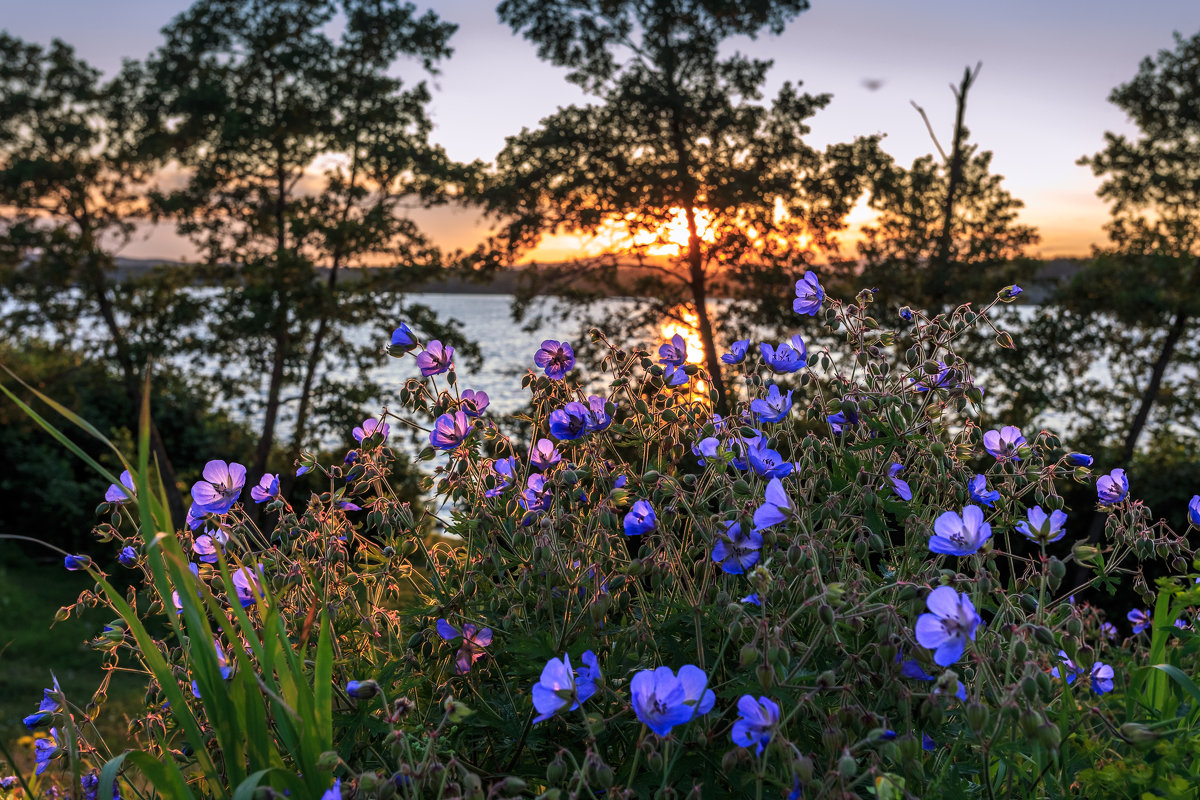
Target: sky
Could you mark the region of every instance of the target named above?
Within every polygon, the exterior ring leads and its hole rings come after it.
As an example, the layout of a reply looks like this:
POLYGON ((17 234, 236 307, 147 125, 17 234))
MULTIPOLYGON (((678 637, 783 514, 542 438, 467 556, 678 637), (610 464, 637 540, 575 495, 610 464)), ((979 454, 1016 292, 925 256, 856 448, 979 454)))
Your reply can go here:
MULTIPOLYGON (((1106 101, 1113 87, 1132 78, 1142 58, 1173 46, 1172 31, 1191 36, 1200 30, 1200 1, 1189 0, 1009 0, 1003 3, 969 0, 811 0, 812 8, 794 19, 782 35, 731 41, 731 49, 774 61, 765 92, 769 99, 784 81, 801 82, 806 91, 832 93, 832 104, 813 118, 810 143, 819 146, 868 134, 884 133, 884 148, 902 165, 934 150, 931 140, 911 100, 925 108, 945 148, 951 139, 955 103, 949 84, 958 82, 966 66, 983 65, 969 96, 966 121, 974 142, 994 153, 993 170, 1005 176, 1005 187, 1026 204, 1021 221, 1037 226, 1043 239, 1034 252, 1046 258, 1087 254, 1093 244, 1103 243, 1107 206, 1094 195, 1100 181, 1075 161, 1102 148, 1104 131, 1134 132, 1122 112, 1106 101), (877 90, 868 89, 865 81, 882 82, 877 90)), ((452 41, 455 53, 432 80, 434 137, 456 160, 491 159, 503 148, 505 136, 532 126, 561 106, 586 101, 580 90, 564 81, 564 72, 538 60, 534 47, 497 21, 494 0, 417 0, 460 27, 452 41)), ((160 28, 190 3, 183 0, 0 0, 0 27, 26 40, 47 43, 56 36, 74 45, 79 55, 110 75, 124 58, 141 58, 158 46, 160 28)), ((484 236, 487 227, 471 212, 440 208, 417 216, 429 234, 444 247, 469 247, 484 236)), ((149 232, 122 252, 129 257, 189 258, 189 246, 166 229, 149 232)), ((552 260, 561 243, 547 245, 538 256, 552 260)), ((419 73, 415 65, 399 65, 400 72, 419 73)))

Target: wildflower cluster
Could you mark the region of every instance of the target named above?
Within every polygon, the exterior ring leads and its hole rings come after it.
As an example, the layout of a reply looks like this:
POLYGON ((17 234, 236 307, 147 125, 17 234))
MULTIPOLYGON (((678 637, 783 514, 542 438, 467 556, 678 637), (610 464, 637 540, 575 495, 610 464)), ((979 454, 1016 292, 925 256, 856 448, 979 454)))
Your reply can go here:
MULTIPOLYGON (((1178 654, 1195 647, 1194 631, 1162 622, 1200 607, 1186 538, 1152 521, 1120 467, 1095 482, 1095 508, 1066 509, 1064 486, 1092 483, 1091 456, 1066 452, 1053 434, 980 421, 981 390, 955 346, 991 310, 965 307, 931 320, 909 310, 903 333, 884 329, 870 314, 870 291, 847 303, 832 300, 811 271, 796 286, 796 320, 823 324, 828 347, 797 334, 778 344, 738 340, 721 361, 739 369, 729 408, 715 409, 681 336, 651 350, 617 348, 596 332, 605 378, 579 384, 572 344, 550 339, 528 358, 529 411, 513 421, 490 416, 487 394, 459 387, 452 350, 401 325, 391 338, 390 355, 415 357, 415 371, 398 398, 406 412, 373 416, 349 433, 358 446, 333 465, 305 453, 295 467, 319 475, 323 487, 300 509, 280 495, 278 475, 250 476, 262 523, 240 501, 248 476, 240 465, 211 460, 194 488, 188 526, 174 536, 155 536, 148 482, 126 472, 105 497, 112 521, 97 528, 118 563, 140 575, 151 601, 132 608, 104 581, 104 564, 74 562, 101 582, 78 603, 111 605, 123 621, 93 642, 116 668, 146 672, 149 704, 134 726, 148 755, 136 769, 183 784, 238 787, 253 779, 294 796, 349 797, 751 797, 1066 796, 1074 786, 1108 787, 1104 766, 1168 739, 1185 750, 1196 738, 1178 654), (392 430, 401 424, 429 442, 418 457, 435 504, 416 510, 391 492, 392 430), (1130 581, 1154 608, 1114 622, 1093 602, 1119 581, 1130 581), (1108 516, 1102 538, 1066 541, 1071 521, 1094 509, 1108 516), (1175 573, 1151 589, 1142 566, 1153 558, 1175 573), (169 632, 156 640, 139 620, 156 614, 169 632)), ((92 770, 105 762, 73 723, 70 748, 48 743, 41 770, 63 752, 92 770)), ((53 744, 71 719, 55 686, 27 723, 54 727, 53 744)), ((1200 527, 1200 496, 1190 521, 1200 527)))

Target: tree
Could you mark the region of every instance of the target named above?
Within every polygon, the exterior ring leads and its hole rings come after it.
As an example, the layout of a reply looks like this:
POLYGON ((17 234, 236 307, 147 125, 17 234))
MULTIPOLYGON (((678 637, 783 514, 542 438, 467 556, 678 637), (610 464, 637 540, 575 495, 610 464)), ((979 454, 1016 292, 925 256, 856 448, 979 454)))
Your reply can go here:
POLYGON ((1106 132, 1104 150, 1079 161, 1104 180, 1097 194, 1111 203, 1112 218, 1107 228, 1113 247, 1100 253, 1096 263, 1075 281, 1066 301, 1090 316, 1109 315, 1118 322, 1105 341, 1127 349, 1143 349, 1146 358, 1132 363, 1150 368, 1135 379, 1135 392, 1120 447, 1119 463, 1131 459, 1156 407, 1162 407, 1166 418, 1195 428, 1196 399, 1200 394, 1194 368, 1200 361, 1200 338, 1195 333, 1200 315, 1200 50, 1200 33, 1186 39, 1175 33, 1175 50, 1164 50, 1143 60, 1133 80, 1115 88, 1109 98, 1140 130, 1136 137, 1106 132), (1172 412, 1191 411, 1182 418, 1172 412))
MULTIPOLYGON (((207 377, 224 396, 261 415, 262 427, 252 469, 265 471, 285 404, 295 402, 292 450, 302 445, 318 412, 341 422, 379 394, 363 373, 377 361, 377 347, 355 343, 346 333, 347 323, 374 323, 385 332, 398 314, 399 293, 424 281, 441 263, 440 254, 402 212, 404 202, 435 203, 460 193, 469 171, 456 167, 428 140, 431 124, 425 111, 431 95, 423 82, 409 86, 388 71, 400 57, 412 56, 428 71, 449 54, 448 40, 456 27, 395 0, 200 0, 165 28, 166 41, 150 61, 157 88, 146 100, 157 125, 144 133, 145 146, 176 158, 188 179, 183 189, 156 194, 157 212, 176 220, 180 231, 196 242, 221 289, 211 305, 211 330, 196 352, 216 366, 207 377), (248 390, 247 383, 260 383, 261 392, 248 390)), ((436 323, 428 314, 421 319, 431 329, 436 323)))
POLYGON ((956 112, 951 151, 948 155, 942 148, 923 109, 916 107, 928 126, 940 159, 931 154, 917 158, 909 169, 890 163, 878 172, 868 204, 877 215, 872 224, 864 226, 858 249, 862 271, 861 282, 881 288, 882 296, 895 305, 909 305, 936 310, 967 297, 991 298, 999 287, 1012 282, 1012 264, 1024 258, 1026 249, 1038 241, 1036 229, 1016 222, 1023 203, 1002 187, 1003 176, 991 173, 992 154, 971 143, 964 119, 968 93, 980 71, 966 68, 962 81, 955 88, 956 112))
MULTIPOLYGON (((133 99, 145 89, 146 74, 131 62, 113 80, 103 83, 99 72, 77 57, 70 46, 55 39, 47 49, 0 32, 0 239, 0 286, 15 302, 3 318, 10 340, 24 340, 33 330, 102 351, 114 364, 132 409, 140 403, 142 377, 151 356, 161 352, 162 338, 131 336, 127 318, 120 313, 127 289, 115 284, 110 275, 116 253, 136 231, 136 217, 145 211, 143 185, 155 164, 136 148, 130 133, 140 126, 133 99)), ((173 517, 182 524, 183 507, 173 468, 159 431, 162 413, 160 409, 151 425, 152 447, 165 480, 173 517)))
POLYGON ((585 301, 603 293, 637 297, 640 311, 605 323, 620 330, 656 325, 664 316, 696 333, 720 408, 726 404, 717 341, 721 326, 749 316, 760 322, 795 321, 786 298, 818 248, 833 247, 845 216, 861 192, 862 176, 876 149, 873 138, 835 146, 822 153, 804 143, 808 118, 831 101, 829 95, 806 95, 788 82, 770 105, 762 104, 762 86, 771 63, 737 54, 722 58, 719 47, 733 36, 780 32, 788 21, 809 6, 806 0, 749 3, 717 0, 506 0, 498 6, 501 19, 538 46, 539 57, 569 70, 567 79, 598 99, 594 104, 566 107, 507 140, 484 202, 503 222, 495 241, 513 260, 552 233, 581 233, 612 245, 561 265, 530 271, 522 297, 560 292, 585 301), (713 297, 729 298, 727 306, 709 307, 713 297))

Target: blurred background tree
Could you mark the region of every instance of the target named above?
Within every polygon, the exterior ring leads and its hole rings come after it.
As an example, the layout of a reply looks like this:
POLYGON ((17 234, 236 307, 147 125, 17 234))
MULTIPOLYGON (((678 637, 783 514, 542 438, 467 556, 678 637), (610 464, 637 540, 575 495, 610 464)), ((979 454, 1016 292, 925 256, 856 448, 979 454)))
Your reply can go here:
POLYGON ((830 101, 830 95, 809 95, 787 82, 770 105, 760 101, 770 61, 720 53, 732 37, 778 32, 809 5, 806 0, 778 0, 762 3, 695 1, 504 0, 498 8, 501 19, 536 45, 541 59, 568 69, 567 79, 598 99, 594 104, 566 107, 507 140, 484 199, 487 209, 503 221, 496 243, 512 260, 554 233, 582 234, 595 248, 560 265, 530 270, 516 302, 518 314, 538 294, 555 294, 586 303, 605 294, 636 298, 638 311, 596 321, 617 335, 643 338, 666 319, 700 345, 720 408, 726 405, 718 339, 722 326, 796 326, 790 303, 793 285, 820 252, 833 250, 847 214, 862 193, 866 173, 877 160, 877 139, 865 138, 819 151, 805 143, 809 119, 830 101))

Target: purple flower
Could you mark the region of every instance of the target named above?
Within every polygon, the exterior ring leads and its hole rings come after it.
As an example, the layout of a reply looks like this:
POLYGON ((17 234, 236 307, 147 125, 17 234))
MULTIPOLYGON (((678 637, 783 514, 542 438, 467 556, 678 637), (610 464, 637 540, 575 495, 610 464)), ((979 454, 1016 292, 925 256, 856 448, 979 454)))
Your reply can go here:
POLYGON ((1031 540, 1044 545, 1061 539, 1065 534, 1063 526, 1067 519, 1067 515, 1062 510, 1054 510, 1048 516, 1040 506, 1035 506, 1027 510, 1027 520, 1023 520, 1017 523, 1016 530, 1031 540))
POLYGON ((474 623, 464 623, 461 632, 444 619, 439 619, 436 624, 437 631, 444 640, 450 641, 461 635, 462 642, 456 657, 456 670, 460 675, 469 672, 473 663, 484 655, 484 648, 492 644, 493 634, 490 628, 478 629, 474 623))
POLYGON ((1188 516, 1192 525, 1200 527, 1200 495, 1194 495, 1189 502, 1188 511, 1188 516))
POLYGON ((360 427, 355 427, 352 432, 353 437, 361 445, 365 439, 377 435, 386 440, 390 430, 390 426, 385 422, 373 418, 369 418, 364 421, 360 427))
POLYGON ((922 733, 922 749, 927 752, 931 752, 935 750, 937 745, 934 739, 927 733, 922 733))
POLYGON ((530 474, 527 479, 527 486, 519 498, 519 505, 527 511, 532 512, 543 511, 549 508, 552 498, 550 493, 545 487, 545 478, 539 474, 530 474))
POLYGON ((192 549, 197 555, 200 561, 211 564, 217 563, 218 559, 218 553, 216 545, 210 535, 201 535, 195 539, 192 549))
POLYGON ((957 593, 951 586, 941 586, 930 592, 926 602, 930 613, 920 614, 915 627, 915 634, 918 644, 925 648, 934 650, 934 662, 944 667, 955 663, 963 654, 967 640, 974 641, 976 628, 982 620, 967 595, 957 593))
POLYGON ((488 407, 490 400, 486 392, 468 389, 462 392, 460 399, 460 410, 469 417, 474 418, 480 417, 488 407))
POLYGON ((121 473, 119 480, 120 484, 111 484, 107 490, 105 496, 105 501, 112 503, 123 503, 134 498, 135 494, 135 486, 130 471, 126 470, 121 473))
POLYGON ((976 553, 991 536, 992 532, 989 524, 985 522, 982 510, 973 504, 963 508, 962 515, 952 511, 946 511, 937 518, 934 525, 935 535, 930 539, 929 548, 932 552, 947 555, 964 556, 976 553))
POLYGON ((921 377, 913 379, 917 392, 924 392, 936 389, 949 388, 953 383, 951 376, 951 370, 945 363, 939 360, 936 364, 938 368, 937 372, 931 375, 923 372, 921 377))
MULTIPOLYGON (((1102 695, 1113 690, 1114 671, 1112 667, 1101 662, 1095 662, 1087 675, 1089 684, 1095 694, 1102 695)), ((1060 650, 1058 654, 1063 665, 1062 676, 1069 685, 1078 677, 1084 676, 1084 671, 1077 666, 1065 651, 1060 650)), ((1055 678, 1060 678, 1060 671, 1058 667, 1053 667, 1050 671, 1055 678)))
POLYGON ((785 521, 795 512, 791 501, 778 478, 772 478, 766 487, 764 502, 756 510, 753 517, 755 529, 760 530, 768 528, 785 521))
POLYGON ((988 491, 986 478, 983 474, 978 474, 973 477, 968 485, 968 489, 971 500, 989 507, 994 507, 994 503, 1000 498, 1000 494, 997 490, 988 491))
POLYGON ((577 401, 566 403, 565 408, 553 410, 549 417, 549 425, 551 434, 561 441, 566 441, 580 438, 587 430, 588 419, 590 411, 589 407, 577 401))
POLYGON ((760 476, 772 479, 784 478, 794 470, 794 464, 784 460, 782 456, 778 451, 768 448, 765 441, 760 438, 746 448, 746 459, 754 472, 760 476))
POLYGON ((777 424, 787 417, 792 407, 792 398, 793 392, 789 390, 786 395, 781 395, 778 385, 772 384, 769 388, 767 397, 756 399, 751 402, 751 410, 756 416, 759 424, 777 424))
POLYGON ((1111 505, 1121 502, 1127 497, 1129 490, 1129 485, 1125 470, 1119 468, 1111 471, 1109 475, 1101 476, 1096 482, 1098 498, 1101 505, 1111 505))
POLYGON ((342 800, 342 795, 340 783, 340 777, 336 777, 330 789, 325 792, 319 800, 342 800))
POLYGON ((64 566, 69 571, 77 571, 86 569, 91 563, 91 559, 85 555, 67 555, 64 559, 64 566))
POLYGON ((815 272, 809 271, 795 284, 796 298, 793 302, 794 313, 814 316, 818 313, 825 298, 825 292, 819 281, 815 272))
POLYGON ((1146 611, 1141 609, 1133 609, 1127 613, 1127 620, 1133 623, 1133 633, 1137 634, 1150 627, 1153 622, 1146 611))
POLYGON ((611 425, 612 419, 606 410, 607 402, 602 396, 590 395, 587 401, 587 411, 585 423, 585 433, 593 433, 605 430, 611 425))
POLYGON ((902 306, 899 310, 899 315, 901 319, 907 322, 912 322, 913 318, 913 314, 910 307, 906 306, 902 306))
POLYGON ((230 463, 220 460, 213 460, 206 463, 203 472, 203 480, 196 482, 190 490, 197 518, 205 513, 222 514, 228 513, 240 495, 245 483, 246 469, 242 464, 230 463))
POLYGON ((62 707, 60 701, 62 690, 56 678, 52 676, 52 687, 43 690, 43 697, 39 704, 38 711, 24 718, 23 722, 30 731, 49 722, 53 715, 61 711, 62 707))
POLYGON ((748 350, 749 340, 739 340, 731 343, 729 352, 721 356, 721 360, 725 363, 730 365, 739 364, 745 359, 748 350))
POLYGON ((636 501, 624 519, 624 531, 626 536, 640 535, 654 530, 656 526, 656 513, 648 501, 643 499, 636 501))
POLYGON ((263 503, 277 496, 279 492, 279 474, 268 474, 263 475, 259 483, 250 490, 251 499, 256 503, 263 503))
POLYGON ((903 466, 898 463, 891 463, 888 469, 888 479, 895 493, 901 500, 906 502, 912 500, 912 492, 907 482, 896 476, 903 470, 903 466))
POLYGON ((739 699, 737 706, 740 717, 732 726, 731 737, 734 744, 746 748, 756 745, 756 755, 761 755, 769 741, 779 721, 780 707, 772 700, 764 696, 755 699, 752 695, 746 694, 739 699))
POLYGON ((740 602, 754 605, 761 607, 762 604, 758 593, 752 593, 741 599, 740 602))
POLYGON ((546 472, 561 461, 561 455, 557 450, 553 442, 543 438, 530 450, 530 466, 539 472, 546 472))
POLYGON ((1021 435, 1021 431, 1016 426, 1005 426, 1000 431, 992 430, 985 433, 983 439, 985 449, 999 461, 1015 460, 1019 460, 1018 449, 1026 444, 1026 439, 1021 435))
POLYGON ((683 366, 687 358, 687 347, 686 342, 680 334, 675 334, 670 342, 660 346, 659 351, 659 361, 665 367, 677 368, 683 366))
POLYGON ((48 767, 51 759, 62 754, 57 744, 57 732, 55 728, 50 728, 48 739, 39 738, 34 741, 35 753, 35 775, 42 775, 48 767))
POLYGON ((1024 290, 1019 286, 1014 284, 1006 287, 1000 292, 1002 298, 1011 300, 1021 294, 1024 290))
POLYGON ((680 668, 678 675, 668 667, 663 666, 653 670, 643 670, 635 674, 630 684, 632 705, 637 718, 659 736, 665 737, 674 726, 689 722, 696 716, 708 713, 715 703, 715 694, 707 688, 707 676, 700 668, 693 665, 686 665, 680 668))
POLYGON ((447 372, 451 366, 454 350, 452 346, 445 346, 438 340, 431 340, 426 346, 424 351, 416 356, 416 363, 423 377, 427 377, 447 372))
POLYGON ((571 345, 567 342, 561 342, 554 340, 544 340, 534 357, 534 361, 537 366, 544 369, 546 376, 554 380, 562 380, 566 373, 572 369, 575 364, 575 357, 571 345))
POLYGON ((497 459, 491 463, 491 470, 501 478, 494 488, 485 491, 485 497, 494 497, 500 495, 510 487, 516 468, 516 459, 512 456, 501 459, 497 459))
POLYGON ((1094 462, 1093 457, 1087 454, 1081 453, 1070 453, 1065 457, 1070 463, 1076 466, 1090 467, 1094 462))
POLYGON ((760 350, 764 361, 771 370, 777 373, 787 374, 796 372, 805 367, 807 355, 805 345, 798 333, 788 342, 781 343, 777 348, 765 343, 760 344, 760 350))
POLYGON ((719 539, 713 547, 712 559, 719 564, 721 569, 728 574, 742 574, 758 562, 764 538, 758 530, 753 530, 748 533, 744 532, 741 523, 737 520, 731 520, 726 523, 725 536, 719 539))
POLYGON ((664 375, 663 379, 666 385, 672 387, 677 387, 686 383, 689 381, 689 377, 684 366, 678 366, 669 369, 664 375))
POLYGON ((137 551, 131 545, 123 547, 118 556, 118 562, 123 566, 130 568, 135 567, 138 559, 137 551))
POLYGON ((1105 622, 1100 625, 1100 632, 1104 639, 1109 640, 1116 640, 1118 633, 1116 626, 1109 622, 1105 622))
POLYGON ((236 595, 242 607, 246 608, 255 603, 256 599, 265 600, 266 595, 261 583, 263 571, 261 565, 256 572, 247 567, 242 567, 233 573, 232 580, 236 595))
POLYGON ((448 450, 454 449, 464 442, 470 435, 473 429, 470 419, 462 410, 449 414, 444 414, 438 417, 428 439, 434 448, 448 450))
POLYGON ((572 669, 568 653, 560 659, 551 658, 544 667, 539 681, 532 689, 533 703, 539 714, 533 721, 535 723, 547 720, 564 708, 569 711, 577 709, 582 702, 586 702, 596 691, 595 679, 599 669, 595 655, 589 650, 583 654, 582 658, 586 666, 576 670, 572 669))
POLYGON ((398 328, 393 331, 390 342, 390 346, 405 351, 409 350, 418 344, 417 338, 406 323, 402 322, 398 328))

